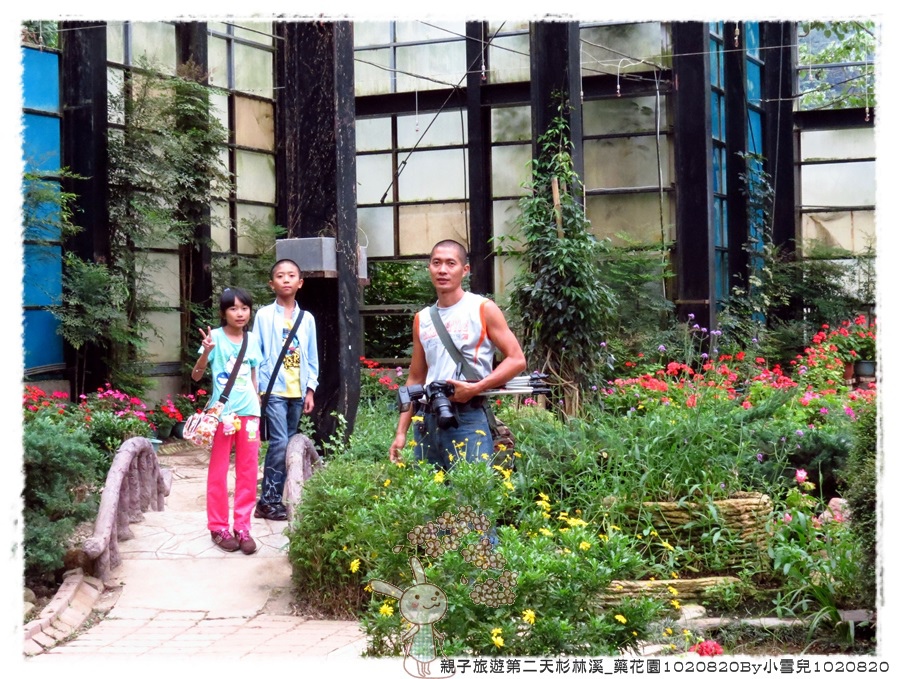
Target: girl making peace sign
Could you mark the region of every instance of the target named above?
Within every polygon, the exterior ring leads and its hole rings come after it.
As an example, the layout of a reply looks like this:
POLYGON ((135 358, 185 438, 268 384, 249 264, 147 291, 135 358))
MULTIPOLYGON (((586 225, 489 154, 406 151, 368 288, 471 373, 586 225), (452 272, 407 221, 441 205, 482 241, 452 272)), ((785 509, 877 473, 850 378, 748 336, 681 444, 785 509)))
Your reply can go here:
POLYGON ((220 549, 230 552, 240 550, 245 554, 254 554, 258 548, 250 533, 251 515, 256 502, 259 445, 258 435, 260 408, 256 371, 262 357, 256 337, 247 328, 252 314, 252 297, 240 288, 225 288, 220 299, 221 327, 200 332, 202 339, 199 357, 192 371, 193 380, 201 379, 208 364, 212 366, 212 392, 209 403, 217 402, 232 371, 246 332, 248 342, 245 354, 222 414, 212 445, 207 478, 207 509, 208 525, 213 541, 220 549), (233 534, 229 527, 227 477, 233 441, 235 450, 235 484, 233 518, 233 534))

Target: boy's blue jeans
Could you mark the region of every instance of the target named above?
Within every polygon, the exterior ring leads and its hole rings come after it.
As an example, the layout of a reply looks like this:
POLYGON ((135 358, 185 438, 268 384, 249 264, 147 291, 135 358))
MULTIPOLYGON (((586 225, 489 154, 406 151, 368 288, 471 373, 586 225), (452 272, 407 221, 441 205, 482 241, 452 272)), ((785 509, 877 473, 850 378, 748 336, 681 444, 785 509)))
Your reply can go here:
POLYGON ((297 432, 304 402, 304 398, 286 398, 270 394, 265 415, 268 422, 268 450, 265 457, 264 470, 259 505, 273 505, 281 503, 283 494, 286 476, 285 458, 288 439, 297 432))

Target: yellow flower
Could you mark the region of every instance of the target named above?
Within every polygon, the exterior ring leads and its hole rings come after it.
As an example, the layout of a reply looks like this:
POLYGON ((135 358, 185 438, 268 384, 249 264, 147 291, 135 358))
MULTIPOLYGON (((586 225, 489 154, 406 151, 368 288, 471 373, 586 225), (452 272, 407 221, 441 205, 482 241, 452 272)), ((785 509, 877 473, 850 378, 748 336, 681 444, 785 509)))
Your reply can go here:
POLYGON ((434 482, 439 484, 444 482, 444 474, 443 470, 440 470, 434 474, 434 482))
POLYGON ((678 596, 678 590, 672 586, 668 586, 667 588, 670 593, 674 596, 678 596))
POLYGON ((389 617, 393 615, 394 609, 389 604, 385 603, 379 608, 379 612, 382 616, 389 617))
POLYGON ((491 631, 491 636, 496 636, 501 635, 503 631, 502 628, 493 628, 491 631))
POLYGON ((515 489, 512 483, 508 481, 504 481, 502 485, 511 491, 515 489))
POLYGON ((609 539, 607 535, 600 533, 602 534, 598 534, 598 537, 606 542, 608 542, 609 539))
POLYGON ((692 633, 686 628, 682 630, 683 635, 686 637, 691 637, 692 635, 692 633))
POLYGON ((649 579, 650 581, 654 581, 656 580, 655 576, 651 576, 649 579))
POLYGON ((682 607, 677 599, 672 599, 670 603, 674 609, 678 610, 682 607))
POLYGON ((627 619, 621 614, 616 614, 614 617, 618 622, 622 624, 626 624, 627 623, 627 619))
POLYGON ((638 632, 636 631, 632 631, 633 636, 637 637, 638 636, 638 632))
POLYGON ((657 531, 653 530, 652 530, 649 535, 653 537, 658 537, 658 535, 657 531))
POLYGON ((414 415, 410 418, 412 422, 420 422, 424 421, 424 417, 420 415, 414 415))
POLYGON ((359 570, 360 564, 360 560, 358 559, 354 559, 350 564, 349 568, 351 572, 355 573, 359 570))
POLYGON ((671 574, 671 578, 674 579, 678 579, 679 576, 678 575, 676 572, 672 572, 671 574))
POLYGON ((674 550, 674 548, 666 541, 661 541, 661 545, 668 550, 674 550))
POLYGON ((365 591, 372 592, 373 590, 370 584, 366 584, 366 585, 364 588, 365 591))
POLYGON ((481 458, 485 460, 489 459, 489 457, 487 453, 482 453, 481 456, 481 458))
POLYGON ((465 441, 462 441, 454 443, 455 448, 460 449, 465 447, 465 441))
POLYGON ((386 479, 383 484, 384 487, 386 487, 390 485, 391 483, 391 479, 386 479))
POLYGON ((506 445, 502 443, 498 443, 497 447, 499 452, 502 452, 508 449, 506 445))
POLYGON ((504 646, 504 641, 502 637, 500 636, 493 636, 492 638, 492 642, 499 648, 504 646))
POLYGON ((521 458, 521 454, 518 452, 513 452, 514 457, 519 458, 521 458))
POLYGON ((451 463, 454 459, 454 455, 449 453, 448 454, 448 459, 451 463))
POLYGON ((564 533, 568 531, 570 529, 567 527, 561 527, 557 530, 559 530, 559 532, 564 533))
POLYGON ((480 435, 481 436, 486 436, 486 432, 482 430, 478 429, 480 430, 476 430, 476 433, 480 435))
POLYGON ((553 532, 547 528, 542 526, 539 530, 540 533, 547 536, 553 536, 553 532))
POLYGON ((564 520, 567 519, 568 516, 568 512, 564 511, 563 511, 561 512, 560 512, 558 517, 560 520, 564 520))
POLYGON ((416 446, 416 441, 413 439, 409 441, 408 446, 408 447, 412 447, 411 448, 416 446))
POLYGON ((618 526, 614 525, 610 525, 609 530, 612 531, 621 531, 621 530, 618 526))
POLYGON ((571 550, 567 548, 564 548, 563 551, 566 555, 567 554, 571 553, 571 550))
POLYGON ((589 525, 585 521, 579 518, 568 518, 566 520, 569 526, 584 526, 589 525))
POLYGON ((591 546, 591 544, 586 541, 582 541, 579 546, 583 551, 587 551, 591 546))
POLYGON ((535 612, 531 609, 526 609, 523 613, 522 617, 525 622, 531 625, 534 625, 536 616, 535 617, 535 612))
POLYGON ((664 631, 664 636, 670 636, 673 634, 673 630, 669 627, 666 627, 664 631))
POLYGON ((669 644, 669 646, 668 646, 670 650, 675 650, 677 648, 675 644, 669 644))

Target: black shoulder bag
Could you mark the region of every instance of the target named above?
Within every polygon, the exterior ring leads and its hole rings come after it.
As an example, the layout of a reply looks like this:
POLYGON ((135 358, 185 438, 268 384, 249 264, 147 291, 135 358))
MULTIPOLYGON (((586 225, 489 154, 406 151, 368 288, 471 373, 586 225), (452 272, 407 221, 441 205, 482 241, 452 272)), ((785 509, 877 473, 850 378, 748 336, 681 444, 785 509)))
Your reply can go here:
POLYGON ((284 343, 279 356, 271 373, 267 389, 261 399, 260 405, 261 409, 261 414, 259 426, 259 431, 260 441, 268 441, 268 425, 266 412, 269 398, 272 391, 275 379, 286 355, 288 348, 296 333, 306 311, 300 309, 298 316, 291 329, 284 343))
MULTIPOLYGON (((482 406, 488 421, 494 447, 494 458, 492 464, 511 469, 515 466, 513 456, 515 441, 511 431, 508 426, 496 417, 486 398, 482 406)), ((441 341, 453 360, 457 362, 464 377, 470 381, 476 381, 480 379, 473 366, 466 362, 462 354, 451 338, 440 316, 437 305, 430 306, 430 314, 436 330, 441 341)))

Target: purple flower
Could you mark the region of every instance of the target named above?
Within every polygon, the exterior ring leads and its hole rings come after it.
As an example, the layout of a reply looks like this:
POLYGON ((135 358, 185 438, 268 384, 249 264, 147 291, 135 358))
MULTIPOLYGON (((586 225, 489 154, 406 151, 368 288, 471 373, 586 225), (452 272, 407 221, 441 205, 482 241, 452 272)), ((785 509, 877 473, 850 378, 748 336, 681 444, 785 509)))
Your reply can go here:
POLYGON ((724 482, 720 483, 720 488, 724 489, 726 487, 724 482))
POLYGON ((600 345, 601 348, 605 348, 607 346, 606 343, 607 342, 601 342, 600 345))
POLYGON ((591 388, 592 391, 597 391, 597 387, 596 385, 592 385, 591 388))
POLYGON ((695 317, 696 316, 692 313, 689 313, 687 317, 688 321, 693 320, 695 317))
POLYGON ((763 454, 761 453, 757 453, 756 457, 758 462, 763 462, 763 454))
POLYGON ((758 339, 755 337, 753 338, 752 338, 751 342, 755 344, 758 343, 758 339))
POLYGON ((710 356, 705 352, 700 354, 701 358, 706 359, 710 356))
POLYGON ((658 346, 658 351, 661 352, 665 352, 666 350, 666 349, 665 345, 662 345, 662 344, 658 346))
POLYGON ((827 407, 823 407, 818 411, 822 414, 828 414, 829 411, 827 407))
POLYGON ((701 332, 707 332, 707 328, 703 327, 701 328, 701 332))
POLYGON ((797 431, 796 429, 796 434, 801 437, 805 435, 804 434, 803 430, 798 429, 797 431))
POLYGON ((398 377, 403 375, 403 371, 402 367, 398 366, 397 365, 396 372, 396 373, 398 377))

